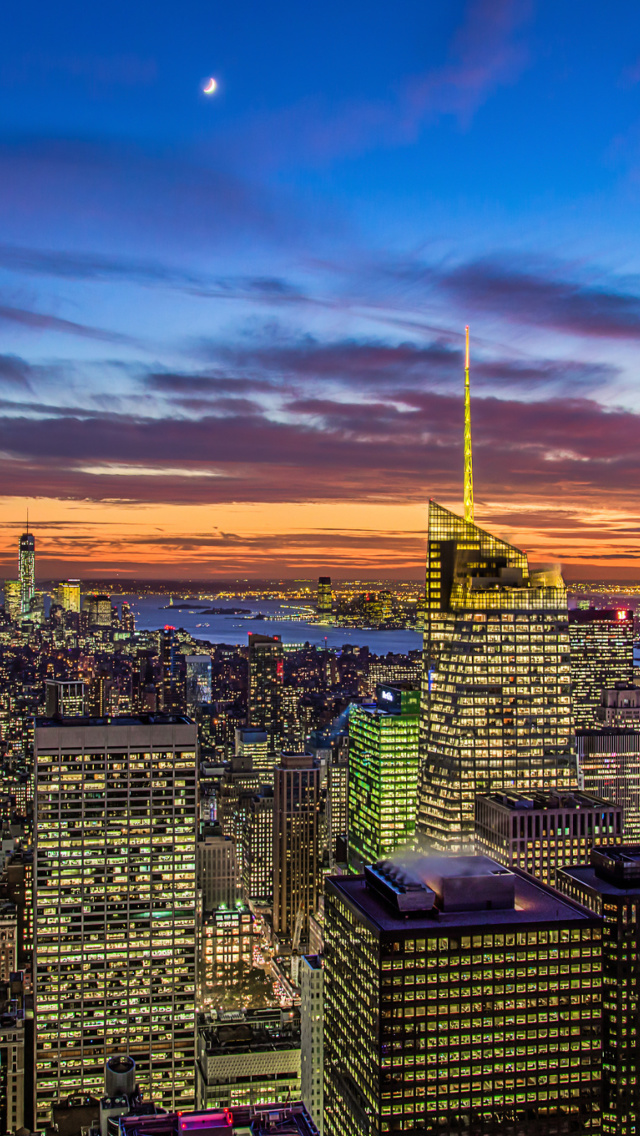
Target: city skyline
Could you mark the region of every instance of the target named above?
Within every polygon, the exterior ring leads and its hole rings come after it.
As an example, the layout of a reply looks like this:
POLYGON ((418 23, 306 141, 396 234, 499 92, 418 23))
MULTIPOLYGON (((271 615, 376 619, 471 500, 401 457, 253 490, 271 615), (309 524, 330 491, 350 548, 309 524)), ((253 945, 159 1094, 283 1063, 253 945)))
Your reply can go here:
POLYGON ((471 0, 429 10, 411 0, 400 19, 385 7, 327 5, 314 17, 287 2, 276 12, 211 11, 202 4, 158 23, 144 0, 135 19, 117 2, 108 19, 72 4, 63 28, 41 3, 15 16, 0 49, 0 86, 7 97, 0 129, 2 228, 0 232, 0 463, 6 493, 0 500, 0 558, 7 575, 27 504, 44 576, 77 575, 79 571, 165 576, 332 574, 420 577, 424 561, 427 498, 461 511, 464 326, 470 323, 476 522, 543 561, 562 548, 566 578, 631 578, 638 560, 635 348, 640 330, 639 252, 633 238, 637 199, 637 9, 625 0, 615 22, 592 0, 579 11, 541 3, 471 0), (207 98, 202 85, 213 74, 219 89, 207 98))

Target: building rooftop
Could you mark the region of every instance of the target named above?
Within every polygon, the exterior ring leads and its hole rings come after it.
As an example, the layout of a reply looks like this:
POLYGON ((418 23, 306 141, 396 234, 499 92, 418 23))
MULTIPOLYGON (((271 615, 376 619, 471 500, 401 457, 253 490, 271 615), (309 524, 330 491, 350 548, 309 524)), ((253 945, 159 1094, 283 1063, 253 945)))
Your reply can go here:
POLYGON ((141 715, 127 715, 104 717, 78 716, 61 717, 37 717, 35 721, 36 728, 51 728, 86 727, 160 725, 194 725, 193 720, 184 715, 168 714, 143 714, 141 715))
POLYGON ((563 868, 562 873, 602 895, 640 895, 640 845, 616 845, 614 846, 600 846, 591 850, 591 863, 582 865, 570 865, 563 868))
POLYGON ((301 1102, 292 1102, 285 1105, 270 1104, 206 1110, 195 1112, 175 1112, 152 1116, 126 1115, 119 1118, 119 1129, 122 1136, 180 1136, 184 1133, 221 1134, 226 1133, 230 1136, 248 1133, 253 1136, 318 1136, 318 1130, 301 1102))
POLYGON ((508 810, 530 810, 534 811, 551 810, 588 809, 595 810, 620 808, 614 802, 608 801, 593 794, 575 790, 570 792, 548 791, 537 791, 526 795, 502 791, 489 794, 482 794, 478 796, 477 801, 486 801, 508 810))
POLYGON ((360 919, 364 920, 377 935, 404 933, 415 935, 419 927, 427 935, 468 927, 493 927, 574 921, 583 922, 594 918, 579 905, 518 869, 508 869, 487 857, 438 857, 415 854, 403 860, 383 861, 365 870, 365 875, 350 877, 330 877, 327 881, 327 892, 339 895, 360 919), (409 896, 409 904, 403 905, 402 896, 409 896), (389 879, 393 871, 396 879, 389 879))

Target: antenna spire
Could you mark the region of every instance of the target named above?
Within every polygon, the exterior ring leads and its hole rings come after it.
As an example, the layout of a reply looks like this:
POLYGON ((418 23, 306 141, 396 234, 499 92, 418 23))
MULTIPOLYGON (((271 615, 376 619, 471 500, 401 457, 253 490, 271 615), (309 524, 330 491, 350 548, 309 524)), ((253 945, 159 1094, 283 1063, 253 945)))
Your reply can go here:
POLYGON ((469 327, 466 325, 465 362, 464 425, 464 518, 466 522, 474 523, 473 475, 472 464, 471 421, 469 364, 470 357, 469 352, 469 327))
POLYGON ((29 512, 28 507, 27 505, 26 514, 26 531, 28 535, 29 529, 29 512))

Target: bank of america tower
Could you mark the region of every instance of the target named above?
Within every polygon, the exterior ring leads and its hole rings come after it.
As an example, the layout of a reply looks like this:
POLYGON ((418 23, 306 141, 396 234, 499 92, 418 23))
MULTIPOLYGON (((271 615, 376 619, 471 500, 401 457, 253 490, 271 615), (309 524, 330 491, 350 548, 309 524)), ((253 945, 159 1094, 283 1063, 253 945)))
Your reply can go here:
POLYGON ((535 788, 568 788, 576 784, 571 697, 570 649, 566 591, 559 567, 532 570, 525 553, 477 526, 474 521, 470 418, 468 328, 465 380, 465 435, 464 514, 461 518, 435 502, 430 501, 426 581, 426 605, 417 826, 421 840, 432 847, 458 853, 473 851, 475 796, 504 787, 528 792, 535 788))

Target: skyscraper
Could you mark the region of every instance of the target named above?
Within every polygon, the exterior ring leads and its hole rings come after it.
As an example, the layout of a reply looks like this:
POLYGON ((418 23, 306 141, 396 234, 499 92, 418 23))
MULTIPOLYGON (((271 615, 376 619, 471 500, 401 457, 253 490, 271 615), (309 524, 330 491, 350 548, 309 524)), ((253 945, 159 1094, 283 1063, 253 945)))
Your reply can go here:
POLYGON ((211 703, 212 679, 212 664, 211 655, 185 655, 186 681, 186 702, 188 713, 194 715, 199 705, 211 703))
POLYGON ((282 697, 284 674, 284 668, 282 642, 279 636, 272 637, 255 633, 249 635, 249 678, 248 703, 249 725, 266 731, 268 736, 269 753, 276 756, 282 748, 284 726, 282 697))
POLYGON ((13 580, 7 579, 4 583, 4 606, 7 614, 11 620, 16 620, 20 618, 22 612, 21 595, 21 583, 19 579, 13 580))
POLYGON ((25 615, 31 612, 31 601, 35 593, 35 540, 33 534, 27 531, 20 536, 19 549, 19 575, 21 595, 21 613, 25 615))
POLYGON ((323 1031, 324 1017, 323 994, 323 967, 321 958, 317 955, 308 955, 301 958, 299 976, 301 1001, 300 1010, 301 1032, 301 1097, 308 1111, 318 1128, 320 1136, 323 1136, 323 1031))
POLYGON ((558 567, 532 571, 525 553, 477 526, 473 519, 467 353, 465 380, 465 515, 463 519, 430 500, 426 582, 426 619, 423 656, 423 700, 417 830, 429 845, 451 851, 473 851, 475 795, 504 788, 530 792, 536 789, 575 786, 569 633, 566 590, 558 567))
POLYGON ((475 851, 493 858, 508 867, 518 867, 546 883, 555 886, 557 870, 566 865, 586 860, 594 844, 622 842, 623 822, 622 809, 610 801, 578 791, 563 793, 552 791, 548 793, 536 792, 527 797, 518 793, 498 792, 476 797, 476 818, 475 851))
POLYGON ((188 1106, 194 1095, 196 727, 183 718, 129 718, 100 722, 91 719, 39 720, 35 731, 36 796, 35 939, 36 1092, 38 1127, 45 1127, 53 1101, 78 1093, 100 1095, 105 1060, 111 1055, 127 1053, 135 1059, 143 1095, 167 1107, 188 1106))
POLYGON ((331 577, 327 576, 320 576, 318 582, 316 608, 319 622, 329 622, 332 614, 333 597, 331 577))
POLYGON ((281 938, 294 938, 297 921, 302 942, 308 941, 309 918, 317 909, 320 879, 318 826, 320 799, 320 764, 309 754, 282 753, 280 764, 275 767, 273 822, 273 931, 281 938))
POLYGON ((110 628, 112 624, 112 606, 110 596, 102 593, 90 593, 85 596, 84 605, 87 612, 89 626, 92 628, 110 628))
POLYGON ((640 728, 619 728, 603 726, 596 730, 576 730, 576 745, 579 781, 582 789, 614 802, 623 809, 624 838, 627 843, 640 843, 640 728))
POLYGON ((428 1135, 470 1133, 480 1136, 552 1136, 572 1132, 600 1132, 601 918, 516 869, 511 872, 485 857, 421 857, 403 866, 385 861, 366 869, 366 876, 329 878, 325 901, 324 1136, 376 1136, 399 1131, 428 1135))
POLYGON ((599 711, 602 705, 604 690, 614 688, 616 683, 632 684, 633 680, 633 611, 625 609, 581 609, 569 611, 569 624, 571 648, 571 667, 575 724, 577 729, 599 728, 600 723, 599 711))
POLYGON ((81 606, 81 586, 79 580, 67 580, 59 583, 54 590, 54 602, 58 604, 64 609, 76 613, 80 612, 81 606))
POLYGON ((640 1119, 640 1082, 638 1078, 638 984, 640 948, 640 845, 593 848, 589 862, 568 866, 558 873, 557 884, 558 889, 604 918, 602 949, 603 981, 602 1032, 603 1072, 602 1132, 607 1136, 636 1136, 640 1119))
POLYGON ((348 802, 348 854, 350 867, 360 871, 364 863, 369 863, 388 855, 400 845, 410 840, 415 830, 419 732, 420 693, 404 685, 381 685, 377 687, 376 703, 372 705, 352 706, 349 717, 348 802))

